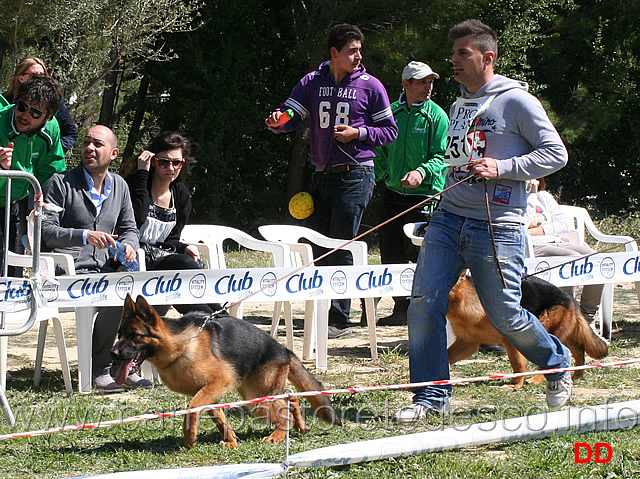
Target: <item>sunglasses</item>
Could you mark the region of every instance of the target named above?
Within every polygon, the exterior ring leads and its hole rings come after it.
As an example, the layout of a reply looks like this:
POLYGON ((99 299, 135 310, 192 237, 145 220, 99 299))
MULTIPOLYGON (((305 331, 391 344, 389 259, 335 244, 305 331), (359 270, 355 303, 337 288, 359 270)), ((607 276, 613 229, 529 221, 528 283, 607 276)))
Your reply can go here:
POLYGON ((19 112, 23 113, 28 110, 30 115, 33 119, 37 119, 41 118, 44 114, 43 112, 36 108, 32 107, 23 101, 19 99, 16 103, 16 107, 19 112))
POLYGON ((172 165, 174 169, 179 169, 183 166, 184 160, 174 160, 162 159, 156 158, 157 166, 163 169, 164 169, 168 168, 170 164, 172 165))

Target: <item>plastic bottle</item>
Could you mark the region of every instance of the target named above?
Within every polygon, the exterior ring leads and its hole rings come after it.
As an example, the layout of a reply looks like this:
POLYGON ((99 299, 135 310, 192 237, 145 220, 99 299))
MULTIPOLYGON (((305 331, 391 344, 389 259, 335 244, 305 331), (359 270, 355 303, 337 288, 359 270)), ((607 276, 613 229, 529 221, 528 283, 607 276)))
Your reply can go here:
POLYGON ((135 259, 132 261, 128 261, 125 259, 126 251, 125 246, 121 242, 117 241, 116 242, 117 249, 112 246, 108 246, 111 253, 115 258, 118 261, 129 271, 139 271, 139 265, 137 259, 135 259))
POLYGON ((281 114, 276 124, 271 126, 274 127, 278 127, 284 124, 294 117, 294 112, 292 109, 288 109, 281 114))

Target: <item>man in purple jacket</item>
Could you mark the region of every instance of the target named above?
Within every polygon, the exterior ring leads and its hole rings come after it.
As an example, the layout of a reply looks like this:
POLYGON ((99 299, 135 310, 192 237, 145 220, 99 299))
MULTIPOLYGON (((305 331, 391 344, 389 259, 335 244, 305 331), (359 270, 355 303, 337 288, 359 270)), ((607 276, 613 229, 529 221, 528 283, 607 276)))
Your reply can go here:
MULTIPOLYGON (((331 59, 321 64, 317 70, 304 76, 294 88, 286 102, 264 121, 274 134, 293 131, 305 118, 309 118, 311 160, 315 168, 310 191, 314 201, 314 213, 305 221, 305 225, 329 237, 349 240, 357 235, 363 213, 372 195, 375 182, 374 168, 375 148, 393 142, 398 133, 386 90, 379 80, 368 74, 361 63, 363 34, 357 26, 346 24, 334 25, 329 34, 328 45, 331 59), (280 126, 276 126, 280 117, 287 108, 294 112, 294 118, 280 126)), ((329 316, 329 337, 337 337, 348 334, 350 299, 333 300, 329 316)), ((322 265, 350 265, 354 262, 349 252, 332 253, 322 265)))

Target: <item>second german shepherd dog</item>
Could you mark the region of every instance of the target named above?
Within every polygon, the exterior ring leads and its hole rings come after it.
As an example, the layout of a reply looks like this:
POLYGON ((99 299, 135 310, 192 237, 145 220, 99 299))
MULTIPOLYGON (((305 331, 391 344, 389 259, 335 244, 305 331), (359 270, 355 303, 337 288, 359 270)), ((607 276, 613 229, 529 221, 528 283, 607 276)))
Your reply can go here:
MULTIPOLYGON (((115 379, 119 385, 145 359, 155 365, 164 384, 172 390, 192 397, 188 407, 193 408, 216 403, 225 392, 236 389, 244 399, 257 398, 283 394, 288 379, 301 391, 323 390, 322 384, 305 368, 297 357, 265 332, 248 322, 226 315, 212 315, 201 312, 191 312, 178 319, 162 319, 141 295, 135 301, 127 294, 118 339, 111 354, 122 362, 115 379)), ((290 400, 291 413, 287 414, 285 399, 250 405, 251 412, 260 419, 277 425, 276 430, 262 441, 278 443, 286 437, 287 423, 302 432, 309 431, 302 416, 297 396, 290 400)), ((222 435, 225 447, 237 447, 237 439, 222 409, 207 410, 222 435)), ((326 396, 318 395, 307 398, 320 418, 331 424, 340 425, 340 421, 326 396)), ((192 447, 196 441, 199 412, 185 415, 183 430, 185 447, 192 447)))
MULTIPOLYGON (((601 359, 608 354, 608 344, 592 330, 588 322, 581 313, 579 304, 573 297, 551 283, 535 277, 529 277, 522 280, 522 290, 521 305, 537 317, 549 333, 557 337, 571 352, 577 366, 584 365, 585 350, 593 359, 601 359)), ((479 348, 480 344, 502 344, 505 348, 514 372, 526 372, 526 362, 524 356, 511 345, 493 326, 488 319, 478 297, 471 277, 464 272, 449 294, 449 309, 447 315, 456 337, 455 342, 448 348, 449 364, 471 357, 479 348)), ((513 388, 521 388, 524 382, 524 377, 512 378, 513 388)), ((543 379, 542 375, 536 375, 530 382, 539 384, 543 379)), ((574 373, 574 380, 583 377, 583 371, 579 370, 574 373)))

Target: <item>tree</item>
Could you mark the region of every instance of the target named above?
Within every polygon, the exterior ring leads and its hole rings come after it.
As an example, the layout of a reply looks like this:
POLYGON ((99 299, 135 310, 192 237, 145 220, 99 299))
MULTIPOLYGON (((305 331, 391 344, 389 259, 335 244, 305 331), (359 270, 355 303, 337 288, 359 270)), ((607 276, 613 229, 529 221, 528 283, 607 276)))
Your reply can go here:
MULTIPOLYGON (((364 66, 385 84, 392 100, 401 92, 400 73, 408 61, 416 59, 425 61, 442 74, 434 98, 446 111, 460 89, 450 74, 448 29, 455 23, 469 17, 479 16, 500 31, 505 72, 532 82, 542 92, 545 87, 535 80, 535 64, 531 63, 530 48, 547 37, 548 24, 572 6, 569 0, 528 0, 521 13, 522 2, 504 0, 498 1, 462 2, 408 0, 401 9, 388 0, 357 0, 348 4, 320 0, 311 4, 293 0, 283 3, 249 0, 243 3, 210 3, 203 10, 204 27, 191 33, 174 35, 168 40, 179 56, 175 61, 154 67, 150 80, 155 89, 170 92, 170 98, 155 110, 162 123, 180 128, 194 140, 199 165, 192 179, 197 218, 249 228, 261 223, 291 220, 285 212, 289 196, 304 188, 311 176, 304 125, 293 135, 273 135, 264 128, 263 118, 285 99, 297 81, 328 57, 325 41, 328 28, 334 23, 345 22, 357 23, 365 33, 364 66), (527 32, 522 39, 517 32, 527 32)), ((375 200, 367 214, 372 216, 369 224, 375 224, 375 200)))
POLYGON ((179 57, 170 63, 154 64, 149 76, 151 86, 150 97, 165 91, 164 101, 149 105, 160 120, 158 129, 178 128, 192 140, 194 153, 198 163, 189 181, 193 188, 194 220, 213 222, 241 227, 255 226, 265 218, 277 218, 281 216, 287 181, 287 166, 290 156, 291 138, 274 136, 265 127, 263 120, 288 94, 298 70, 291 67, 292 63, 299 60, 293 28, 283 32, 283 26, 292 25, 293 19, 288 5, 282 2, 254 1, 209 3, 202 10, 203 27, 193 32, 173 35, 167 40, 179 57))
POLYGON ((0 16, 0 65, 2 69, 3 77, 7 78, 11 76, 16 65, 26 52, 32 52, 37 51, 38 27, 43 17, 43 0, 2 0, 2 12, 0 16))
POLYGON ((80 117, 86 116, 92 121, 95 114, 96 87, 104 81, 105 85, 102 96, 99 121, 112 127, 118 86, 117 77, 126 69, 130 72, 138 73, 141 65, 151 61, 168 61, 175 58, 175 53, 164 43, 163 36, 172 33, 192 30, 198 26, 196 19, 202 6, 200 0, 61 0, 54 2, 46 0, 33 0, 27 8, 19 6, 21 2, 7 2, 17 6, 11 12, 11 23, 18 25, 37 23, 37 29, 16 29, 11 49, 14 58, 20 59, 26 53, 25 44, 27 39, 37 44, 53 76, 78 97, 78 104, 82 106, 78 112, 80 117))
MULTIPOLYGON (((249 229, 263 222, 290 221, 286 208, 289 197, 307 186, 312 172, 308 159, 308 135, 303 125, 292 135, 272 135, 265 127, 262 120, 285 99, 297 81, 327 58, 325 41, 328 28, 336 22, 357 23, 365 34, 363 65, 383 82, 393 102, 401 92, 400 73, 409 60, 427 61, 441 75, 432 98, 447 111, 460 90, 451 73, 449 27, 466 18, 479 18, 498 31, 500 48, 498 72, 528 82, 532 93, 541 99, 569 149, 569 165, 549 179, 549 185, 564 203, 586 205, 597 211, 617 212, 637 208, 640 192, 634 187, 640 172, 640 134, 635 127, 640 109, 637 81, 640 71, 640 3, 611 0, 435 0, 406 0, 401 7, 389 0, 354 0, 350 3, 321 0, 310 2, 300 0, 228 2, 185 0, 4 0, 0 26, 0 52, 5 80, 19 58, 36 53, 44 59, 50 71, 77 100, 72 111, 77 122, 85 124, 99 120, 114 125, 129 156, 161 129, 178 129, 191 138, 198 163, 192 179, 196 220, 234 225, 249 229)), ((363 222, 376 225, 376 197, 363 222)))
POLYGON ((559 126, 570 152, 569 164, 553 179, 553 186, 560 190, 564 201, 577 203, 581 206, 589 206, 599 215, 637 210, 640 199, 640 194, 637 185, 640 180, 640 133, 635 126, 640 118, 640 94, 638 88, 640 72, 640 5, 636 2, 627 2, 586 0, 575 2, 580 6, 554 25, 556 34, 545 41, 543 47, 550 55, 540 56, 539 74, 549 85, 547 94, 557 113, 559 126))

